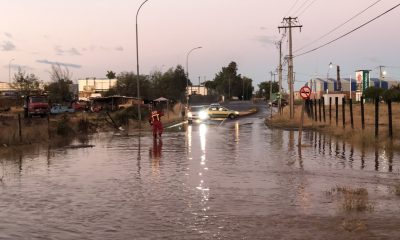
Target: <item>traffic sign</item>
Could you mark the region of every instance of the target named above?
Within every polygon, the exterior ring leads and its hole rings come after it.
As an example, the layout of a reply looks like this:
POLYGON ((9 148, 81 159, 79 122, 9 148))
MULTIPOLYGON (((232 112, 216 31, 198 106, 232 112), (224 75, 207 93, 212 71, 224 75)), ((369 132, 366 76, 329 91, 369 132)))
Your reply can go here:
POLYGON ((305 100, 310 98, 311 93, 311 89, 307 86, 303 86, 300 90, 300 96, 305 100))

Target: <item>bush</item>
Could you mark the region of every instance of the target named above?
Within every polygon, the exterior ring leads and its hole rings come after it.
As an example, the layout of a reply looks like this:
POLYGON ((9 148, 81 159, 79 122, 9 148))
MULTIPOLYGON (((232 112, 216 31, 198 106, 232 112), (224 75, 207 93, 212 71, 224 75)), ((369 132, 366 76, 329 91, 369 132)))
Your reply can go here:
MULTIPOLYGON (((115 114, 114 118, 115 122, 119 125, 126 125, 130 119, 138 120, 138 117, 137 106, 133 106, 126 108, 119 111, 115 114)), ((141 110, 141 119, 143 120, 148 118, 149 116, 149 112, 148 108, 142 107, 141 110)))
POLYGON ((391 100, 394 102, 400 102, 400 89, 395 88, 391 88, 391 89, 385 91, 383 95, 383 99, 386 101, 391 100))

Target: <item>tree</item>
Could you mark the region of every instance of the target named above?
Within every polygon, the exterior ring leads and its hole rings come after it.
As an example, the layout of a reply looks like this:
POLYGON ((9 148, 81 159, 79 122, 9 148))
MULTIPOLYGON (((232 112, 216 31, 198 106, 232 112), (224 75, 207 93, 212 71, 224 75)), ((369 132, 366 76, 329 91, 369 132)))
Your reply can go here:
POLYGON ((151 90, 151 95, 153 98, 157 98, 161 96, 165 97, 171 100, 183 100, 185 95, 187 79, 185 72, 182 66, 178 65, 175 69, 171 68, 162 74, 160 71, 156 71, 151 74, 150 79, 152 91, 151 90))
MULTIPOLYGON (((271 81, 266 81, 265 82, 261 82, 259 85, 258 83, 259 91, 256 92, 257 97, 265 97, 266 99, 270 99, 270 95, 271 81)), ((279 92, 279 84, 276 82, 272 82, 272 93, 275 93, 279 92)))
POLYGON ((244 77, 237 73, 238 68, 236 62, 231 62, 227 67, 223 67, 221 71, 217 74, 214 79, 214 83, 207 83, 207 86, 215 89, 218 94, 222 94, 227 97, 235 96, 241 99, 244 92, 243 91, 244 82, 248 83, 247 89, 252 91, 253 87, 251 85, 252 81, 250 78, 244 77))
POLYGON ((242 95, 243 100, 250 100, 252 98, 254 87, 252 85, 252 79, 251 79, 247 77, 242 77, 242 91, 243 97, 242 95))
POLYGON ((106 77, 111 80, 111 79, 115 79, 116 77, 116 73, 112 71, 107 71, 106 77))
POLYGON ((49 101, 53 103, 60 102, 69 102, 73 100, 73 95, 70 90, 70 86, 73 82, 71 81, 72 75, 69 71, 67 67, 63 68, 58 64, 53 64, 51 68, 50 75, 50 79, 53 81, 45 87, 46 91, 48 91, 48 95, 49 101))
POLYGON ((374 100, 378 97, 381 98, 383 95, 385 90, 381 88, 371 87, 369 87, 365 89, 364 93, 365 99, 374 100))
MULTIPOLYGON (((105 96, 116 95, 120 95, 133 97, 137 97, 137 77, 135 73, 131 72, 121 72, 117 77, 117 81, 115 86, 114 86, 110 89, 104 94, 105 96)), ((150 87, 150 83, 147 76, 141 75, 139 76, 140 98, 145 99, 149 99, 150 87)))
POLYGON ((28 74, 24 71, 21 70, 21 68, 18 68, 18 72, 14 74, 14 78, 13 76, 14 81, 11 85, 12 88, 17 90, 20 94, 26 96, 34 93, 41 92, 40 85, 41 85, 41 81, 33 74, 28 74))
POLYGON ((67 67, 62 68, 60 64, 56 63, 58 64, 52 64, 50 73, 50 77, 51 81, 56 82, 60 81, 58 80, 71 81, 72 77, 72 74, 67 67))

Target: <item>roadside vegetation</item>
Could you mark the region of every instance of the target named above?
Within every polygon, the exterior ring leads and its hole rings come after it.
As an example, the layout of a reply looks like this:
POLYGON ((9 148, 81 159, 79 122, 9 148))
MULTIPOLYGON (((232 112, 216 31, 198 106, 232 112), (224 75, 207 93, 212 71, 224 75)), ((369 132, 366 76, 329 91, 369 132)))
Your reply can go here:
MULTIPOLYGON (((361 120, 361 109, 360 104, 353 104, 354 129, 351 128, 350 115, 348 106, 346 106, 346 116, 345 127, 343 127, 342 120, 342 111, 341 106, 339 106, 338 125, 336 126, 335 106, 333 105, 331 110, 332 116, 330 120, 328 107, 326 107, 325 122, 323 120, 320 122, 307 117, 305 112, 303 127, 304 130, 314 130, 340 138, 356 146, 367 147, 377 146, 383 148, 390 148, 400 151, 400 122, 400 103, 392 103, 393 123, 393 139, 391 140, 388 136, 388 112, 387 105, 383 103, 380 103, 379 121, 379 132, 378 137, 375 137, 375 111, 373 103, 367 103, 364 105, 365 109, 365 129, 362 129, 361 120)), ((266 124, 271 127, 287 129, 298 129, 300 124, 301 105, 295 105, 295 117, 290 120, 289 107, 285 107, 282 114, 277 113, 271 118, 266 118, 266 124)))

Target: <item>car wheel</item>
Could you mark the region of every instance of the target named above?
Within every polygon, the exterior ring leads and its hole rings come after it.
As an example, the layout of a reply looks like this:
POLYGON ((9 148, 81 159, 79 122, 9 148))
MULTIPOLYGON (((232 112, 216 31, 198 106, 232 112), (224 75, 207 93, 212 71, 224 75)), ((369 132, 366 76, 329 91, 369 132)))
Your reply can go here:
POLYGON ((235 115, 234 114, 230 114, 228 117, 231 119, 234 119, 235 117, 235 115))

